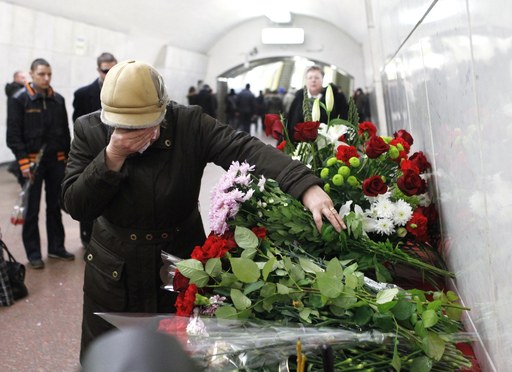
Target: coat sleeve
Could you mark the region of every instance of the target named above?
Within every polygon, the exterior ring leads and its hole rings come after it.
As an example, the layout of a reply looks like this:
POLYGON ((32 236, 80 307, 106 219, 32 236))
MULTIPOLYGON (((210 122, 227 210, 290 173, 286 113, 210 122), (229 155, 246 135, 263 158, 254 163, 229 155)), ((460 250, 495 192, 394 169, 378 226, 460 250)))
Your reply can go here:
POLYGON ((74 126, 74 135, 62 187, 62 201, 63 209, 71 215, 75 220, 92 220, 101 215, 106 207, 117 194, 122 181, 127 175, 123 172, 114 172, 108 169, 105 164, 105 146, 99 146, 94 144, 104 144, 106 135, 102 126, 98 125, 92 114, 78 119, 74 126))
POLYGON ((24 127, 24 104, 19 100, 23 98, 8 97, 7 127, 6 140, 7 146, 11 149, 17 160, 27 158, 28 156, 26 145, 23 139, 24 127))
POLYGON ((235 131, 227 125, 220 123, 207 115, 195 111, 187 124, 195 127, 194 130, 200 140, 196 142, 196 152, 203 155, 205 162, 212 162, 227 170, 233 161, 246 162, 256 167, 255 172, 277 181, 282 190, 299 199, 306 190, 313 185, 319 185, 323 182, 312 173, 309 168, 273 147, 242 131, 235 131))

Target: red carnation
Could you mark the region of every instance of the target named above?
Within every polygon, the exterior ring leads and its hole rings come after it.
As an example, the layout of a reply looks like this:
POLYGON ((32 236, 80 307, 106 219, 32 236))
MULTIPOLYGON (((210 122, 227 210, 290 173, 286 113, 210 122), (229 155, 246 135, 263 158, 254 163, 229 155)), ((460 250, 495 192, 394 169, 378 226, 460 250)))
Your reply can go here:
POLYGON ((359 155, 356 148, 353 146, 340 145, 337 149, 336 158, 339 160, 343 161, 347 165, 349 165, 349 159, 353 157, 355 157, 359 158, 359 155))
POLYGON ((369 158, 374 159, 378 157, 382 154, 387 152, 389 150, 389 146, 380 136, 372 135, 366 145, 366 150, 365 148, 366 153, 369 158))
POLYGON ((415 164, 418 168, 420 173, 424 173, 425 172, 432 167, 431 166, 430 164, 423 153, 423 152, 420 151, 415 153, 409 157, 409 160, 415 164))
POLYGON ((406 227, 407 231, 413 235, 417 240, 424 241, 428 241, 427 228, 428 219, 421 213, 417 210, 415 210, 410 220, 407 222, 406 227))
POLYGON ((400 166, 401 170, 405 173, 407 170, 411 170, 418 174, 420 173, 420 171, 416 164, 409 160, 405 159, 401 161, 400 166))
POLYGON ((403 176, 399 177, 397 181, 397 184, 399 188, 405 195, 410 196, 417 195, 426 192, 426 184, 424 180, 414 171, 409 169, 404 172, 403 176))
POLYGON ((321 122, 305 122, 303 123, 299 123, 295 126, 294 131, 294 139, 300 142, 313 142, 318 136, 318 129, 321 122))
POLYGON ((197 286, 194 284, 190 284, 187 289, 179 294, 175 304, 176 311, 176 315, 181 316, 190 316, 193 311, 195 303, 195 299, 197 292, 197 286))
POLYGON ((271 136, 276 139, 280 139, 282 136, 283 129, 283 125, 281 121, 280 115, 276 114, 266 114, 264 118, 264 119, 265 132, 267 136, 273 135, 271 136))
POLYGON ((394 137, 395 139, 400 138, 404 139, 409 145, 410 146, 412 146, 414 141, 412 136, 406 130, 402 129, 401 129, 394 133, 394 137))
POLYGON ((366 196, 374 197, 380 194, 384 194, 387 192, 388 188, 386 184, 385 184, 380 176, 376 175, 366 179, 362 184, 362 188, 363 192, 366 196))
POLYGON ((439 216, 434 204, 431 204, 427 207, 419 207, 415 210, 421 213, 428 219, 428 223, 429 225, 434 224, 438 221, 439 216))
POLYGON ((268 231, 264 228, 266 227, 254 227, 251 229, 254 234, 259 238, 257 239, 265 239, 267 232, 268 231))
POLYGON ((285 140, 283 141, 276 146, 278 150, 283 151, 284 151, 284 150, 286 146, 287 142, 285 140))
POLYGON ((377 129, 373 123, 368 121, 366 121, 359 124, 358 133, 359 136, 361 136, 365 133, 367 133, 369 137, 375 136, 377 132, 377 129))

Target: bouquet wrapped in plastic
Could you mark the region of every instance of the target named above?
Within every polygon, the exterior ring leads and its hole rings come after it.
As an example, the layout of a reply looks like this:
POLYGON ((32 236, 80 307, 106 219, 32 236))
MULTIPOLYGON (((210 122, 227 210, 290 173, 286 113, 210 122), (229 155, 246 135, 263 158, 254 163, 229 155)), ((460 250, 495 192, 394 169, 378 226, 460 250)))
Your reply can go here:
POLYGON ((24 223, 26 214, 26 208, 28 200, 29 189, 31 183, 27 180, 21 189, 17 199, 16 203, 13 208, 11 215, 11 223, 14 225, 21 225, 24 223))

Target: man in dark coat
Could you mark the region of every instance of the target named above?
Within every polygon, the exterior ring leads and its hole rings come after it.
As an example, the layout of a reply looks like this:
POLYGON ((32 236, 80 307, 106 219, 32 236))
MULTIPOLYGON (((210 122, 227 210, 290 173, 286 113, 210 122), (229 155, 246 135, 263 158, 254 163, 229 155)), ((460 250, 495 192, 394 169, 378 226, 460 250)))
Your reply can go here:
POLYGON ((252 117, 256 114, 256 99, 254 95, 250 89, 250 84, 246 84, 245 89, 241 90, 237 95, 237 104, 239 115, 238 125, 238 129, 247 133, 250 133, 250 129, 252 117))
POLYGON ((158 273, 162 267, 161 250, 186 259, 195 246, 204 244, 205 234, 198 206, 201 180, 205 166, 211 161, 227 170, 234 160, 255 164, 257 173, 276 180, 284 191, 302 200, 305 207, 309 208, 320 230, 324 216, 339 232, 344 226, 340 216, 334 211, 332 201, 319 185, 323 183, 306 166, 243 132, 239 132, 203 113, 199 106, 183 106, 169 100, 161 75, 149 65, 135 61, 124 61, 113 67, 107 76, 101 94, 102 110, 80 118, 75 123, 73 140, 63 186, 63 205, 73 218, 95 220, 91 241, 86 250, 86 257, 81 353, 85 351, 91 340, 113 328, 93 312, 140 312, 144 313, 171 312, 176 297, 161 288, 162 282, 158 273))
MULTIPOLYGON (((322 86, 324 73, 320 67, 315 65, 310 67, 306 71, 306 87, 308 91, 308 96, 310 107, 311 108, 315 99, 319 98, 321 103, 325 104, 325 99, 326 87, 322 86)), ((294 141, 294 129, 297 124, 304 122, 303 106, 304 96, 304 89, 298 89, 287 116, 287 129, 291 140, 294 141)), ((347 119, 348 115, 348 104, 345 95, 337 89, 335 85, 331 84, 333 91, 334 104, 333 109, 330 115, 330 118, 335 118, 339 116, 342 119, 347 119)), ((320 110, 321 112, 320 122, 327 124, 327 115, 324 110, 320 110)))
POLYGON ((64 244, 65 236, 60 204, 61 183, 64 175, 65 164, 70 145, 70 136, 67 113, 64 98, 53 90, 50 84, 52 75, 50 64, 45 59, 39 58, 32 62, 30 72, 32 83, 26 83, 25 88, 16 92, 8 101, 7 128, 7 144, 15 156, 22 174, 26 181, 31 183, 28 190, 28 199, 22 233, 23 241, 29 264, 34 269, 44 269, 44 263, 42 259, 41 244, 39 229, 39 213, 43 182, 45 186, 46 206, 46 224, 48 247, 48 257, 63 260, 74 260, 74 255, 66 251, 64 244), (33 173, 34 163, 38 163, 37 172, 33 173))
MULTIPOLYGON (((97 59, 97 71, 100 76, 87 86, 82 87, 75 91, 73 104, 74 110, 72 117, 74 123, 78 117, 79 117, 101 109, 100 94, 101 88, 106 75, 108 72, 117 62, 116 58, 110 53, 104 52, 97 59)), ((89 243, 92 230, 93 221, 80 220, 80 234, 82 245, 85 247, 89 243)))

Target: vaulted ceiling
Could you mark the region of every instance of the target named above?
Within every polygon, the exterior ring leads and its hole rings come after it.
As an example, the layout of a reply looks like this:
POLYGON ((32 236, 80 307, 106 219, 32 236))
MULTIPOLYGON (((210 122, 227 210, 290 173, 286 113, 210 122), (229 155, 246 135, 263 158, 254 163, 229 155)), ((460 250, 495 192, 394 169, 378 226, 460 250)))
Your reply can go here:
POLYGON ((205 54, 217 40, 236 26, 254 18, 264 16, 267 11, 278 5, 287 7, 292 14, 292 23, 294 14, 314 17, 330 23, 343 30, 359 43, 363 43, 367 30, 364 0, 195 0, 73 0, 69 1, 59 0, 8 0, 9 2, 70 19, 127 33, 131 35, 152 36, 173 46, 205 54))

